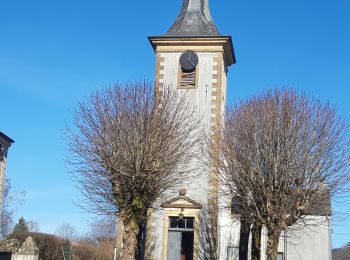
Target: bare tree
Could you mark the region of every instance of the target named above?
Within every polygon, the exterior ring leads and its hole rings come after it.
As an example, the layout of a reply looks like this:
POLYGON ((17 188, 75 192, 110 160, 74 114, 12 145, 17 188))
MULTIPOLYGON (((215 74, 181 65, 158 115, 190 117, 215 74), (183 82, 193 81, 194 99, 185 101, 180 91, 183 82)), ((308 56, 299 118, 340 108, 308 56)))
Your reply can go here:
POLYGON ((77 183, 84 197, 83 208, 101 214, 117 215, 124 223, 123 251, 123 259, 136 259, 140 243, 140 230, 146 220, 148 209, 171 188, 180 184, 190 171, 189 163, 197 154, 200 141, 200 119, 196 114, 196 109, 187 101, 185 97, 167 88, 155 95, 154 87, 146 83, 133 83, 122 86, 117 83, 114 87, 94 92, 87 101, 80 103, 75 112, 74 121, 76 131, 68 130, 69 146, 71 153, 67 160, 73 165, 77 183))
POLYGON ((75 227, 68 223, 63 223, 58 227, 56 233, 55 231, 55 235, 66 240, 72 241, 73 240, 77 237, 77 232, 75 227))
POLYGON ((30 220, 26 222, 26 223, 28 227, 29 232, 38 232, 40 231, 39 224, 38 222, 33 220, 30 220))
POLYGON ((4 202, 2 206, 3 206, 0 210, 0 238, 4 237, 10 233, 12 227, 13 221, 13 212, 10 208, 9 202, 10 190, 10 183, 8 179, 6 179, 4 186, 4 202))
POLYGON ((25 194, 25 192, 19 192, 13 191, 9 179, 5 179, 4 190, 4 200, 2 206, 0 210, 0 238, 5 237, 11 233, 13 226, 13 216, 17 206, 21 205, 23 202, 25 194))
POLYGON ((91 224, 91 229, 89 233, 89 237, 95 241, 99 243, 106 242, 113 242, 116 238, 117 228, 116 221, 114 218, 110 217, 105 217, 104 219, 98 220, 91 224))
POLYGON ((78 235, 75 227, 68 223, 64 223, 60 225, 55 233, 55 235, 65 240, 69 240, 71 243, 69 244, 73 253, 72 259, 82 259, 86 260, 93 259, 111 259, 113 254, 113 250, 115 245, 116 227, 115 222, 112 218, 105 218, 91 224, 90 231, 82 235, 78 235))
POLYGON ((274 88, 226 110, 225 127, 221 134, 220 145, 220 149, 212 149, 212 154, 220 173, 221 180, 229 198, 236 197, 242 217, 247 222, 266 227, 268 232, 267 255, 267 260, 275 260, 280 235, 283 230, 301 220, 306 215, 329 206, 330 197, 342 194, 348 186, 350 177, 349 172, 350 162, 349 151, 350 147, 348 126, 343 118, 336 113, 335 107, 289 89, 278 90, 274 88))
POLYGON ((93 259, 105 259, 110 260, 114 253, 115 242, 116 236, 116 222, 114 218, 108 216, 101 219, 94 220, 94 222, 90 224, 90 231, 80 236, 71 244, 73 249, 74 255, 73 259, 82 259, 86 260, 93 259))

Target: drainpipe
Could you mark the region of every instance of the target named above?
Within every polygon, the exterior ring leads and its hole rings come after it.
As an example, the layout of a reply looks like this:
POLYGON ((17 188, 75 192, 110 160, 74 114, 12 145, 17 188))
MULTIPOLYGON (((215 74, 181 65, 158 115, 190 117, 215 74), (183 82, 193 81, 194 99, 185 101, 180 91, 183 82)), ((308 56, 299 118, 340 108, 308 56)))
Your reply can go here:
POLYGON ((287 238, 287 229, 285 229, 284 232, 284 255, 283 259, 286 260, 287 260, 287 247, 288 243, 287 238))
POLYGON ((332 231, 330 227, 331 223, 331 220, 329 216, 328 215, 326 216, 328 227, 328 240, 329 242, 328 249, 329 247, 328 252, 329 257, 328 258, 329 260, 332 259, 332 239, 331 235, 332 231))

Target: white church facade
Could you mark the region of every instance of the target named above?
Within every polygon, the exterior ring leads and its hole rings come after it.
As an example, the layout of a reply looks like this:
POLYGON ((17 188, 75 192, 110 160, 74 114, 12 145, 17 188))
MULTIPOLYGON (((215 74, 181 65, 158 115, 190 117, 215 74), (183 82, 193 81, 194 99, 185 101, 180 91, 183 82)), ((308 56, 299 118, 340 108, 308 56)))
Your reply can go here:
MULTIPOLYGON (((188 96, 196 107, 203 120, 207 134, 212 134, 214 130, 220 123, 224 113, 226 102, 226 87, 228 68, 236 62, 232 40, 230 36, 220 34, 211 17, 207 0, 183 0, 182 8, 179 15, 167 33, 163 35, 148 37, 156 55, 156 68, 155 85, 156 91, 162 91, 163 86, 168 86, 188 96)), ((146 227, 145 259, 162 260, 202 260, 207 259, 238 260, 240 229, 239 215, 234 216, 227 210, 212 211, 213 205, 220 204, 223 200, 220 196, 220 184, 213 171, 209 170, 198 170, 188 182, 183 184, 182 189, 175 188, 164 201, 159 201, 157 210, 150 212, 146 227)), ((308 221, 315 224, 307 228, 284 232, 280 239, 278 259, 289 260, 326 260, 331 259, 330 218, 331 212, 329 210, 308 216, 308 221)), ((264 259, 264 244, 266 244, 266 237, 263 230, 262 239, 262 259, 264 259)))

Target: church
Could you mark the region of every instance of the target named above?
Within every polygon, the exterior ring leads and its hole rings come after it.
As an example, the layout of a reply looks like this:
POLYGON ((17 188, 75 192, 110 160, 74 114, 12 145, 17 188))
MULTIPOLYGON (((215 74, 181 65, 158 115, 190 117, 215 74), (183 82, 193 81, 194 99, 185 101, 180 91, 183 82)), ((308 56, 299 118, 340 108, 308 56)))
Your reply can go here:
MULTIPOLYGON (((236 63, 234 48, 231 36, 221 34, 215 24, 210 13, 208 0, 183 0, 182 8, 175 21, 167 32, 159 36, 150 36, 149 40, 155 52, 156 65, 155 72, 155 85, 156 91, 161 91, 164 86, 170 87, 188 96, 203 117, 203 123, 206 127, 205 131, 210 135, 220 123, 225 111, 227 86, 227 75, 230 67, 236 63)), ((224 201, 220 198, 220 183, 211 169, 195 173, 193 178, 180 189, 175 189, 168 194, 168 198, 158 203, 157 210, 150 212, 147 223, 144 255, 145 259, 162 260, 201 260, 208 259, 239 260, 239 248, 240 226, 239 215, 233 215, 230 210, 225 210, 221 207, 216 211, 211 209, 224 201)), ((331 212, 330 208, 311 215, 307 218, 311 225, 304 229, 286 230, 280 238, 277 260, 322 260, 331 259, 331 243, 330 222, 331 212)), ((262 259, 265 259, 266 232, 262 231, 262 259)))

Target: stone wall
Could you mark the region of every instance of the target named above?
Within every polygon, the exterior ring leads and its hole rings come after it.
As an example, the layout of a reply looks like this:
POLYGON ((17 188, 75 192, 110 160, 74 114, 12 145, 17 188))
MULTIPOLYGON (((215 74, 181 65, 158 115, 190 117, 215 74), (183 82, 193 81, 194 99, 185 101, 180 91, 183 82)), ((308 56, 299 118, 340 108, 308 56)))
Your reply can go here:
POLYGON ((19 240, 15 239, 8 239, 10 240, 6 240, 0 241, 0 252, 9 252, 14 253, 18 252, 18 251, 21 246, 19 240))

